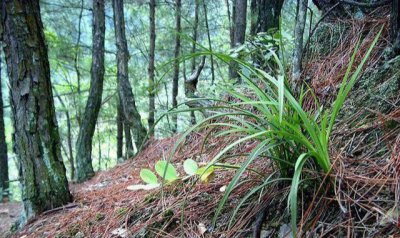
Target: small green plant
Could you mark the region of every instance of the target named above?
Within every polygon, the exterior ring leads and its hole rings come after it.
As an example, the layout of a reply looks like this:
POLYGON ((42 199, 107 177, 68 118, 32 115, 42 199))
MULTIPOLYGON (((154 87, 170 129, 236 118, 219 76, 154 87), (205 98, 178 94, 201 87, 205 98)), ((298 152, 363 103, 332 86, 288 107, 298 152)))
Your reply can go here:
MULTIPOLYGON (((145 185, 142 184, 132 185, 127 188, 130 190, 150 190, 156 188, 160 186, 157 175, 163 179, 161 180, 170 183, 171 183, 179 179, 185 179, 196 175, 200 176, 201 181, 207 182, 211 179, 214 172, 214 166, 210 167, 205 166, 199 168, 198 163, 191 159, 184 160, 183 166, 185 173, 188 175, 184 177, 180 177, 176 169, 172 164, 165 160, 161 160, 156 162, 155 167, 156 174, 149 169, 145 168, 140 170, 140 177, 145 184, 145 185)), ((227 166, 219 165, 222 167, 226 167, 227 166)))
MULTIPOLYGON (((205 127, 219 127, 224 128, 214 136, 220 137, 227 136, 235 136, 240 138, 224 148, 204 167, 199 169, 200 177, 212 171, 216 165, 221 162, 230 150, 248 141, 258 141, 259 143, 249 154, 246 161, 238 168, 216 210, 212 223, 214 227, 217 219, 233 189, 237 186, 242 175, 252 162, 258 159, 270 159, 274 161, 280 172, 266 178, 263 183, 250 191, 243 199, 234 211, 230 224, 232 224, 236 213, 242 204, 254 194, 274 182, 285 181, 291 181, 291 188, 288 198, 288 206, 290 210, 292 229, 295 236, 297 225, 297 194, 300 186, 303 168, 306 166, 311 170, 317 171, 321 170, 326 174, 330 173, 331 167, 331 162, 329 154, 329 143, 334 124, 348 94, 359 77, 366 62, 372 50, 379 38, 381 31, 375 38, 361 61, 353 72, 354 62, 359 49, 361 39, 358 43, 351 58, 345 75, 341 84, 335 100, 331 108, 321 107, 311 90, 302 90, 296 99, 289 88, 284 65, 273 50, 271 54, 278 68, 273 75, 255 67, 249 63, 222 53, 212 52, 208 50, 187 56, 184 60, 190 57, 205 55, 211 55, 227 63, 234 62, 241 67, 240 75, 246 83, 241 89, 227 89, 227 91, 235 100, 228 102, 216 100, 219 104, 207 109, 213 111, 213 115, 199 122, 187 130, 176 143, 172 151, 170 160, 186 136, 193 131, 205 127), (319 109, 315 111, 306 111, 303 107, 303 100, 308 94, 314 97, 315 103, 319 109)), ((175 113, 191 111, 197 109, 181 109, 171 113, 175 113)))

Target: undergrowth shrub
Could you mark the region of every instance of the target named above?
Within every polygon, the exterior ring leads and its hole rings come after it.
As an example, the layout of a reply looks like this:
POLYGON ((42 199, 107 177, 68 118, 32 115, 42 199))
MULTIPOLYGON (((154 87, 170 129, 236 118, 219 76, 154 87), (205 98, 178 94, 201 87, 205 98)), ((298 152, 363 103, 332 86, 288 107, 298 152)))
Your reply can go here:
MULTIPOLYGON (((225 89, 233 100, 227 101, 212 99, 216 102, 215 106, 205 108, 210 111, 211 116, 202 120, 184 132, 173 148, 170 159, 187 135, 193 131, 205 127, 219 127, 224 128, 214 136, 218 137, 229 136, 235 136, 239 138, 221 150, 209 163, 203 173, 205 173, 217 163, 230 161, 222 161, 230 150, 248 141, 259 141, 258 145, 252 149, 244 162, 240 165, 225 191, 224 195, 216 209, 211 226, 215 226, 217 219, 221 212, 231 193, 239 183, 242 175, 256 159, 272 160, 276 165, 279 171, 265 178, 263 182, 248 192, 242 199, 234 210, 229 225, 233 224, 236 215, 242 205, 253 195, 273 183, 285 181, 291 181, 291 186, 288 198, 288 207, 290 211, 292 230, 295 236, 297 225, 297 195, 302 179, 302 171, 306 166, 308 170, 322 172, 326 175, 331 171, 331 161, 329 153, 330 137, 337 117, 347 96, 359 77, 366 62, 381 33, 382 29, 368 49, 359 65, 353 65, 355 57, 359 53, 360 39, 357 44, 348 65, 346 73, 339 88, 336 99, 330 108, 325 108, 319 104, 311 89, 304 87, 296 98, 288 85, 288 78, 285 71, 285 66, 274 51, 269 51, 279 69, 268 72, 268 73, 243 60, 238 59, 229 55, 210 51, 203 47, 204 51, 184 56, 182 61, 195 57, 206 55, 211 55, 227 63, 236 62, 240 67, 240 75, 245 83, 239 87, 225 89), (307 96, 313 97, 317 110, 310 111, 303 109, 303 99, 307 96)), ((204 110, 204 108, 193 108, 176 110, 170 113, 177 113, 195 110, 204 110)))

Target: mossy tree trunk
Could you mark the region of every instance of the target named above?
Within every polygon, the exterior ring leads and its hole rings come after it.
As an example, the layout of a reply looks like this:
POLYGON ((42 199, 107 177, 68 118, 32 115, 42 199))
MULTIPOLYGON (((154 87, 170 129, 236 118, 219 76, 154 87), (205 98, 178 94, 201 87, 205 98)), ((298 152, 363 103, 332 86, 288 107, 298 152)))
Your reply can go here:
POLYGON ((19 159, 22 188, 22 198, 24 205, 26 218, 30 218, 40 213, 63 205, 71 201, 71 196, 68 189, 68 182, 66 176, 66 171, 61 156, 60 141, 51 85, 49 64, 38 0, 27 1, 19 0, 2 0, 1 5, 1 22, 3 30, 4 48, 10 82, 11 98, 15 135, 16 151, 19 159))
POLYGON ((147 132, 141 121, 141 117, 137 109, 133 92, 132 87, 129 80, 128 69, 129 52, 128 51, 125 30, 124 12, 123 5, 123 0, 113 0, 112 3, 113 7, 114 19, 115 34, 117 49, 117 68, 118 92, 121 99, 122 105, 123 110, 125 119, 131 128, 133 133, 136 146, 138 149, 144 143, 146 136, 147 132))
MULTIPOLYGON (((7 147, 5 135, 5 130, 4 119, 3 108, 2 87, 2 83, 0 78, 0 193, 0 197, 4 200, 8 198, 8 190, 9 186, 8 182, 9 178, 8 173, 8 164, 7 147)), ((1 62, 0 60, 0 76, 1 78, 1 62)))
POLYGON ((91 81, 89 93, 84 114, 84 120, 81 121, 81 126, 79 132, 76 146, 77 150, 76 160, 77 170, 77 181, 82 182, 90 178, 94 175, 92 164, 92 142, 98 116, 101 104, 104 78, 104 59, 105 25, 105 17, 104 0, 93 0, 93 22, 92 35, 93 45, 91 71, 91 81))

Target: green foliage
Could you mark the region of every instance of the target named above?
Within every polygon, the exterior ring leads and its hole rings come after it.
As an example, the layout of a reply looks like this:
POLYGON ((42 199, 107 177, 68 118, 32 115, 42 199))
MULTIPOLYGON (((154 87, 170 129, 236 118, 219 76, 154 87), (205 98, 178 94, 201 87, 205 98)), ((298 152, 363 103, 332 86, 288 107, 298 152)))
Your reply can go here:
MULTIPOLYGON (((368 58, 380 35, 379 33, 364 56, 361 62, 353 73, 351 73, 355 57, 358 51, 359 42, 352 56, 335 101, 331 109, 320 106, 311 90, 302 90, 296 99, 288 85, 284 67, 273 49, 270 52, 277 69, 272 70, 268 73, 243 60, 240 60, 229 55, 208 51, 197 53, 197 55, 212 55, 227 63, 234 62, 241 66, 240 75, 246 84, 241 88, 227 89, 227 93, 235 99, 225 102, 218 101, 220 105, 208 108, 213 111, 213 115, 201 121, 186 131, 178 141, 171 154, 174 154, 178 146, 191 131, 204 127, 221 127, 221 132, 217 133, 215 137, 233 136, 238 137, 238 140, 228 145, 219 152, 200 173, 204 175, 227 155, 231 149, 241 145, 248 141, 258 141, 259 145, 252 149, 246 161, 242 164, 229 184, 223 197, 220 201, 212 221, 214 226, 230 194, 238 184, 243 173, 254 160, 261 159, 271 159, 277 166, 279 170, 279 176, 283 179, 291 178, 291 189, 288 199, 288 203, 291 214, 292 231, 296 233, 297 203, 297 193, 301 183, 301 178, 304 167, 316 171, 321 170, 325 173, 330 173, 331 163, 329 153, 329 142, 331 133, 338 114, 348 94, 358 78, 368 58), (303 108, 303 101, 305 97, 313 97, 319 110, 308 111, 303 108)), ((272 177, 264 181, 263 187, 269 185, 272 177)), ((248 194, 253 194, 261 189, 257 187, 248 194)))
POLYGON ((164 160, 161 161, 158 161, 155 165, 155 169, 158 175, 165 179, 166 181, 171 182, 179 178, 176 170, 174 166, 168 162, 164 160))
POLYGON ((186 159, 188 160, 185 160, 184 165, 183 163, 184 171, 189 175, 195 175, 198 169, 198 165, 197 164, 194 160, 190 159, 186 159))
POLYGON ((158 180, 157 177, 151 170, 147 169, 142 169, 140 172, 140 176, 143 181, 148 184, 158 184, 158 180))

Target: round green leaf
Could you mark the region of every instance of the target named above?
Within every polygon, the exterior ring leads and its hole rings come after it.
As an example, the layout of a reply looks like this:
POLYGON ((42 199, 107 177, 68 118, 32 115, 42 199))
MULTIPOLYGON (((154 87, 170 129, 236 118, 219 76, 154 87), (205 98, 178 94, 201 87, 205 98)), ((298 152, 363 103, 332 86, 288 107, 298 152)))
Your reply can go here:
POLYGON ((178 179, 178 175, 176 170, 172 164, 166 162, 168 161, 161 160, 163 161, 158 161, 155 165, 155 169, 158 175, 162 177, 164 176, 164 171, 165 173, 165 180, 170 182, 175 180, 178 179))
POLYGON ((158 184, 158 180, 156 175, 151 171, 148 169, 141 169, 140 174, 141 179, 146 183, 149 184, 158 184))
POLYGON ((196 174, 197 170, 198 170, 198 166, 196 162, 195 161, 191 159, 187 159, 187 161, 186 159, 183 165, 184 166, 184 170, 187 174, 191 176, 196 174))

